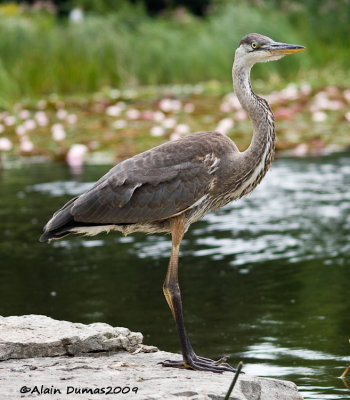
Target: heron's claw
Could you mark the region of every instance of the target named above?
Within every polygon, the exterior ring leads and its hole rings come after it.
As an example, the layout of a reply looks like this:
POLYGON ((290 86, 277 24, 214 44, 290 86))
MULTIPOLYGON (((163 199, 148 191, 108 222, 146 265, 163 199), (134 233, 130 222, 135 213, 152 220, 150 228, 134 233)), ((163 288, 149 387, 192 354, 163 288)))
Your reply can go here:
POLYGON ((237 371, 229 365, 226 361, 227 359, 224 357, 216 361, 207 358, 201 357, 195 355, 190 357, 185 361, 184 360, 180 361, 166 360, 160 363, 165 367, 170 367, 188 369, 196 370, 207 371, 218 373, 221 373, 226 371, 233 372, 237 371))

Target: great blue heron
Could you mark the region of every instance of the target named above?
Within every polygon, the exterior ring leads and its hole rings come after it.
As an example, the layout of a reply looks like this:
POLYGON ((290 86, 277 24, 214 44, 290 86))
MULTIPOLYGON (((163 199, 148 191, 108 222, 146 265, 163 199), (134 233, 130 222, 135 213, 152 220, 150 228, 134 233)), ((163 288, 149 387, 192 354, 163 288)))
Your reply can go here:
POLYGON ((198 356, 194 353, 185 329, 178 277, 178 263, 180 243, 189 226, 210 211, 215 210, 253 190, 262 179, 270 166, 273 158, 275 139, 274 117, 268 103, 252 91, 250 80, 250 70, 255 63, 280 59, 284 56, 304 50, 303 46, 276 42, 265 36, 258 34, 249 34, 242 39, 236 51, 232 72, 235 91, 241 104, 249 115, 253 125, 253 138, 247 150, 240 152, 235 144, 226 136, 217 132, 200 132, 158 146, 119 163, 94 184, 92 188, 78 197, 72 199, 56 212, 46 225, 40 241, 48 241, 61 238, 71 233, 79 233, 90 235, 117 230, 125 235, 138 231, 150 233, 165 232, 172 235, 172 251, 163 289, 167 301, 177 326, 183 357, 181 361, 166 360, 162 364, 167 367, 175 367, 216 372, 233 371, 232 367, 223 360, 215 361, 198 356))

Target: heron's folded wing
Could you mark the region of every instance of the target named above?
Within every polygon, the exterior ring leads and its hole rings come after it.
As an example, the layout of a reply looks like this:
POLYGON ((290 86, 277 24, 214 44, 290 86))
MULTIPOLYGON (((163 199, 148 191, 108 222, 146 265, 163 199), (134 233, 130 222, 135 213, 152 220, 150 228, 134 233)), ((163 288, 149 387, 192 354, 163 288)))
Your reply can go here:
POLYGON ((167 218, 188 208, 205 195, 212 178, 201 161, 193 160, 173 165, 156 168, 137 169, 133 168, 129 170, 120 167, 112 173, 107 174, 104 179, 100 180, 92 189, 75 200, 71 213, 75 220, 80 222, 95 223, 143 223, 167 218))

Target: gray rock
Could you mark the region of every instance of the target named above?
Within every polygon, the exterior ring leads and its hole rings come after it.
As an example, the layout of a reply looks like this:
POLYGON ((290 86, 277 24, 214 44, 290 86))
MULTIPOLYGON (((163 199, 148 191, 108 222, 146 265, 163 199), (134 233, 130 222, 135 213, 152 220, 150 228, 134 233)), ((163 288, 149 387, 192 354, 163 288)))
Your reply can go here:
POLYGON ((138 332, 132 332, 128 329, 119 327, 115 328, 105 323, 96 323, 88 325, 55 320, 46 316, 38 315, 26 315, 22 316, 0 317, 0 360, 4 360, 16 358, 47 357, 69 355, 76 355, 93 352, 112 351, 124 350, 129 351, 135 351, 142 342, 143 338, 142 334, 138 332))
MULTIPOLYGON (((114 328, 105 324, 97 324, 85 325, 53 320, 45 316, 31 316, 0 318, 0 352, 4 361, 0 362, 0 377, 1 399, 12 400, 37 398, 55 400, 81 399, 86 400, 100 399, 171 400, 223 400, 234 375, 228 372, 220 374, 162 367, 159 363, 166 359, 181 359, 180 355, 160 351, 154 352, 155 347, 141 345, 142 334, 134 333, 125 328, 114 328), (30 348, 35 348, 31 354, 40 354, 38 358, 17 359, 22 356, 28 357, 31 353, 30 348), (121 349, 120 344, 127 350, 106 354, 106 350, 121 349), (6 352, 5 342, 9 344, 10 350, 6 352), (44 354, 56 357, 43 357, 44 354), (67 357, 73 354, 81 356, 67 357), (46 322, 50 329, 45 327, 46 322)), ((302 400, 295 384, 287 381, 254 377, 242 374, 239 378, 230 399, 235 400, 302 400)))

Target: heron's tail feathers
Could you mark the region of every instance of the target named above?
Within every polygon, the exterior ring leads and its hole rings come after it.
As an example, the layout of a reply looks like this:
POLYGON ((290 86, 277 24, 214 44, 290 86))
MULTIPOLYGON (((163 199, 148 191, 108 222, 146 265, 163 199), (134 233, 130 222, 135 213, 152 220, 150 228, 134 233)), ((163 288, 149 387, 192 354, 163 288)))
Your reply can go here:
POLYGON ((39 241, 41 242, 52 241, 50 240, 60 239, 65 236, 69 234, 71 232, 67 231, 60 233, 51 232, 47 231, 49 232, 45 232, 40 236, 39 241))
POLYGON ((70 232, 69 230, 73 227, 75 222, 73 217, 71 213, 71 209, 76 199, 75 197, 68 202, 59 210, 52 217, 45 226, 43 234, 40 236, 39 241, 43 242, 61 238, 69 234, 70 232))

